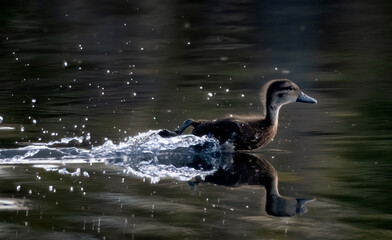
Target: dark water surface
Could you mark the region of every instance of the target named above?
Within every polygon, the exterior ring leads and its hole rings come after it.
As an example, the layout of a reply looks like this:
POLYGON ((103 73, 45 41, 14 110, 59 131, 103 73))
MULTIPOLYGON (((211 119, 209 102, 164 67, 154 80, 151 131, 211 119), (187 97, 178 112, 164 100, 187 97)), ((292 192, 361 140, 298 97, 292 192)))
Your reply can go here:
POLYGON ((3 120, 0 127, 0 239, 292 239, 392 239, 392 234, 392 103, 392 5, 390 1, 298 1, 268 2, 244 0, 216 1, 99 1, 12 1, 0 3, 0 115, 3 120), (258 91, 265 82, 275 78, 289 78, 298 84, 304 92, 319 100, 317 105, 295 103, 283 107, 280 116, 280 126, 275 140, 264 148, 249 155, 226 153, 212 140, 188 137, 166 141, 158 138, 150 131, 165 128, 173 129, 187 118, 213 119, 234 114, 256 114, 262 111, 258 91), (317 200, 307 204, 308 213, 290 217, 278 217, 266 210, 266 188, 258 185, 233 187, 217 182, 193 184, 197 176, 213 175, 220 168, 238 171, 229 164, 241 162, 269 162, 279 175, 278 191, 288 199, 305 198, 317 200), (194 145, 203 147, 201 154, 194 145))

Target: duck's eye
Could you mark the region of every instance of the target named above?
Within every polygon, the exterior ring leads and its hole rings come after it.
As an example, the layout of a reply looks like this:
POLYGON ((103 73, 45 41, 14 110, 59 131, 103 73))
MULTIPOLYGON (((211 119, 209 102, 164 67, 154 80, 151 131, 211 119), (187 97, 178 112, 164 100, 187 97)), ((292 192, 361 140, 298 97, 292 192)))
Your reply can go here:
POLYGON ((286 90, 291 91, 296 89, 292 86, 286 86, 288 87, 283 87, 279 88, 279 90, 288 91, 286 90))

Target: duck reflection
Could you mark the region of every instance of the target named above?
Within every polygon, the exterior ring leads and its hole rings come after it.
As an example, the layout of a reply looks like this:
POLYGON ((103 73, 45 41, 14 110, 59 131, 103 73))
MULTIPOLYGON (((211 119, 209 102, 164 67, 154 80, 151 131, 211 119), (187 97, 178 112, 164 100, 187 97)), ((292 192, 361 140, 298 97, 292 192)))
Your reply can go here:
POLYGON ((262 206, 269 215, 278 216, 288 216, 301 215, 307 212, 305 205, 308 201, 312 201, 315 199, 299 199, 281 196, 278 190, 278 175, 276 170, 271 163, 264 159, 251 155, 243 153, 235 153, 233 154, 229 154, 225 157, 233 159, 226 159, 225 162, 232 162, 231 164, 221 167, 211 175, 207 175, 203 181, 199 178, 194 183, 206 182, 228 186, 243 186, 250 185, 264 187, 265 189, 265 195, 261 200, 262 206))

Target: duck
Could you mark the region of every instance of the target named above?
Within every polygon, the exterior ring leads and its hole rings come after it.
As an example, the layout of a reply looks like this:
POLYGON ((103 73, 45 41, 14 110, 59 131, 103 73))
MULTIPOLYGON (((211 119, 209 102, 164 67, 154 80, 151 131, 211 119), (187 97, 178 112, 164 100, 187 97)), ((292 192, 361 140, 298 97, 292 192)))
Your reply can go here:
POLYGON ((181 135, 188 127, 193 126, 192 135, 199 136, 204 136, 213 137, 219 140, 220 144, 228 142, 233 145, 234 150, 251 150, 261 148, 271 142, 274 138, 278 129, 278 121, 280 108, 287 104, 296 102, 316 104, 317 100, 307 95, 301 91, 297 84, 288 79, 277 79, 268 81, 262 88, 261 93, 261 101, 264 108, 264 113, 260 115, 250 116, 235 116, 223 118, 215 120, 194 120, 190 118, 184 121, 182 125, 178 127, 174 132, 166 129, 161 130, 157 133, 162 137, 171 137, 181 135))

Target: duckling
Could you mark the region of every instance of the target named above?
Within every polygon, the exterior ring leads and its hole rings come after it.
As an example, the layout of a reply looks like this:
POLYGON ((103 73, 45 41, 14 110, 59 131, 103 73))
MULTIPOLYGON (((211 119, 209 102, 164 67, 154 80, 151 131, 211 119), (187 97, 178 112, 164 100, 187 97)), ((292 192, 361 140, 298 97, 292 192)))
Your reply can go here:
POLYGON ((167 137, 176 136, 182 134, 189 126, 193 126, 192 134, 198 136, 202 136, 206 135, 212 137, 217 138, 221 144, 227 142, 232 143, 235 150, 250 150, 260 148, 272 141, 277 132, 279 111, 282 106, 289 103, 298 102, 309 103, 316 104, 317 100, 303 93, 295 83, 287 79, 278 79, 267 82, 262 89, 262 102, 264 106, 264 116, 253 116, 249 117, 237 116, 210 121, 206 120, 200 120, 196 121, 192 119, 187 119, 176 131, 162 130, 157 134, 163 137, 167 137))

